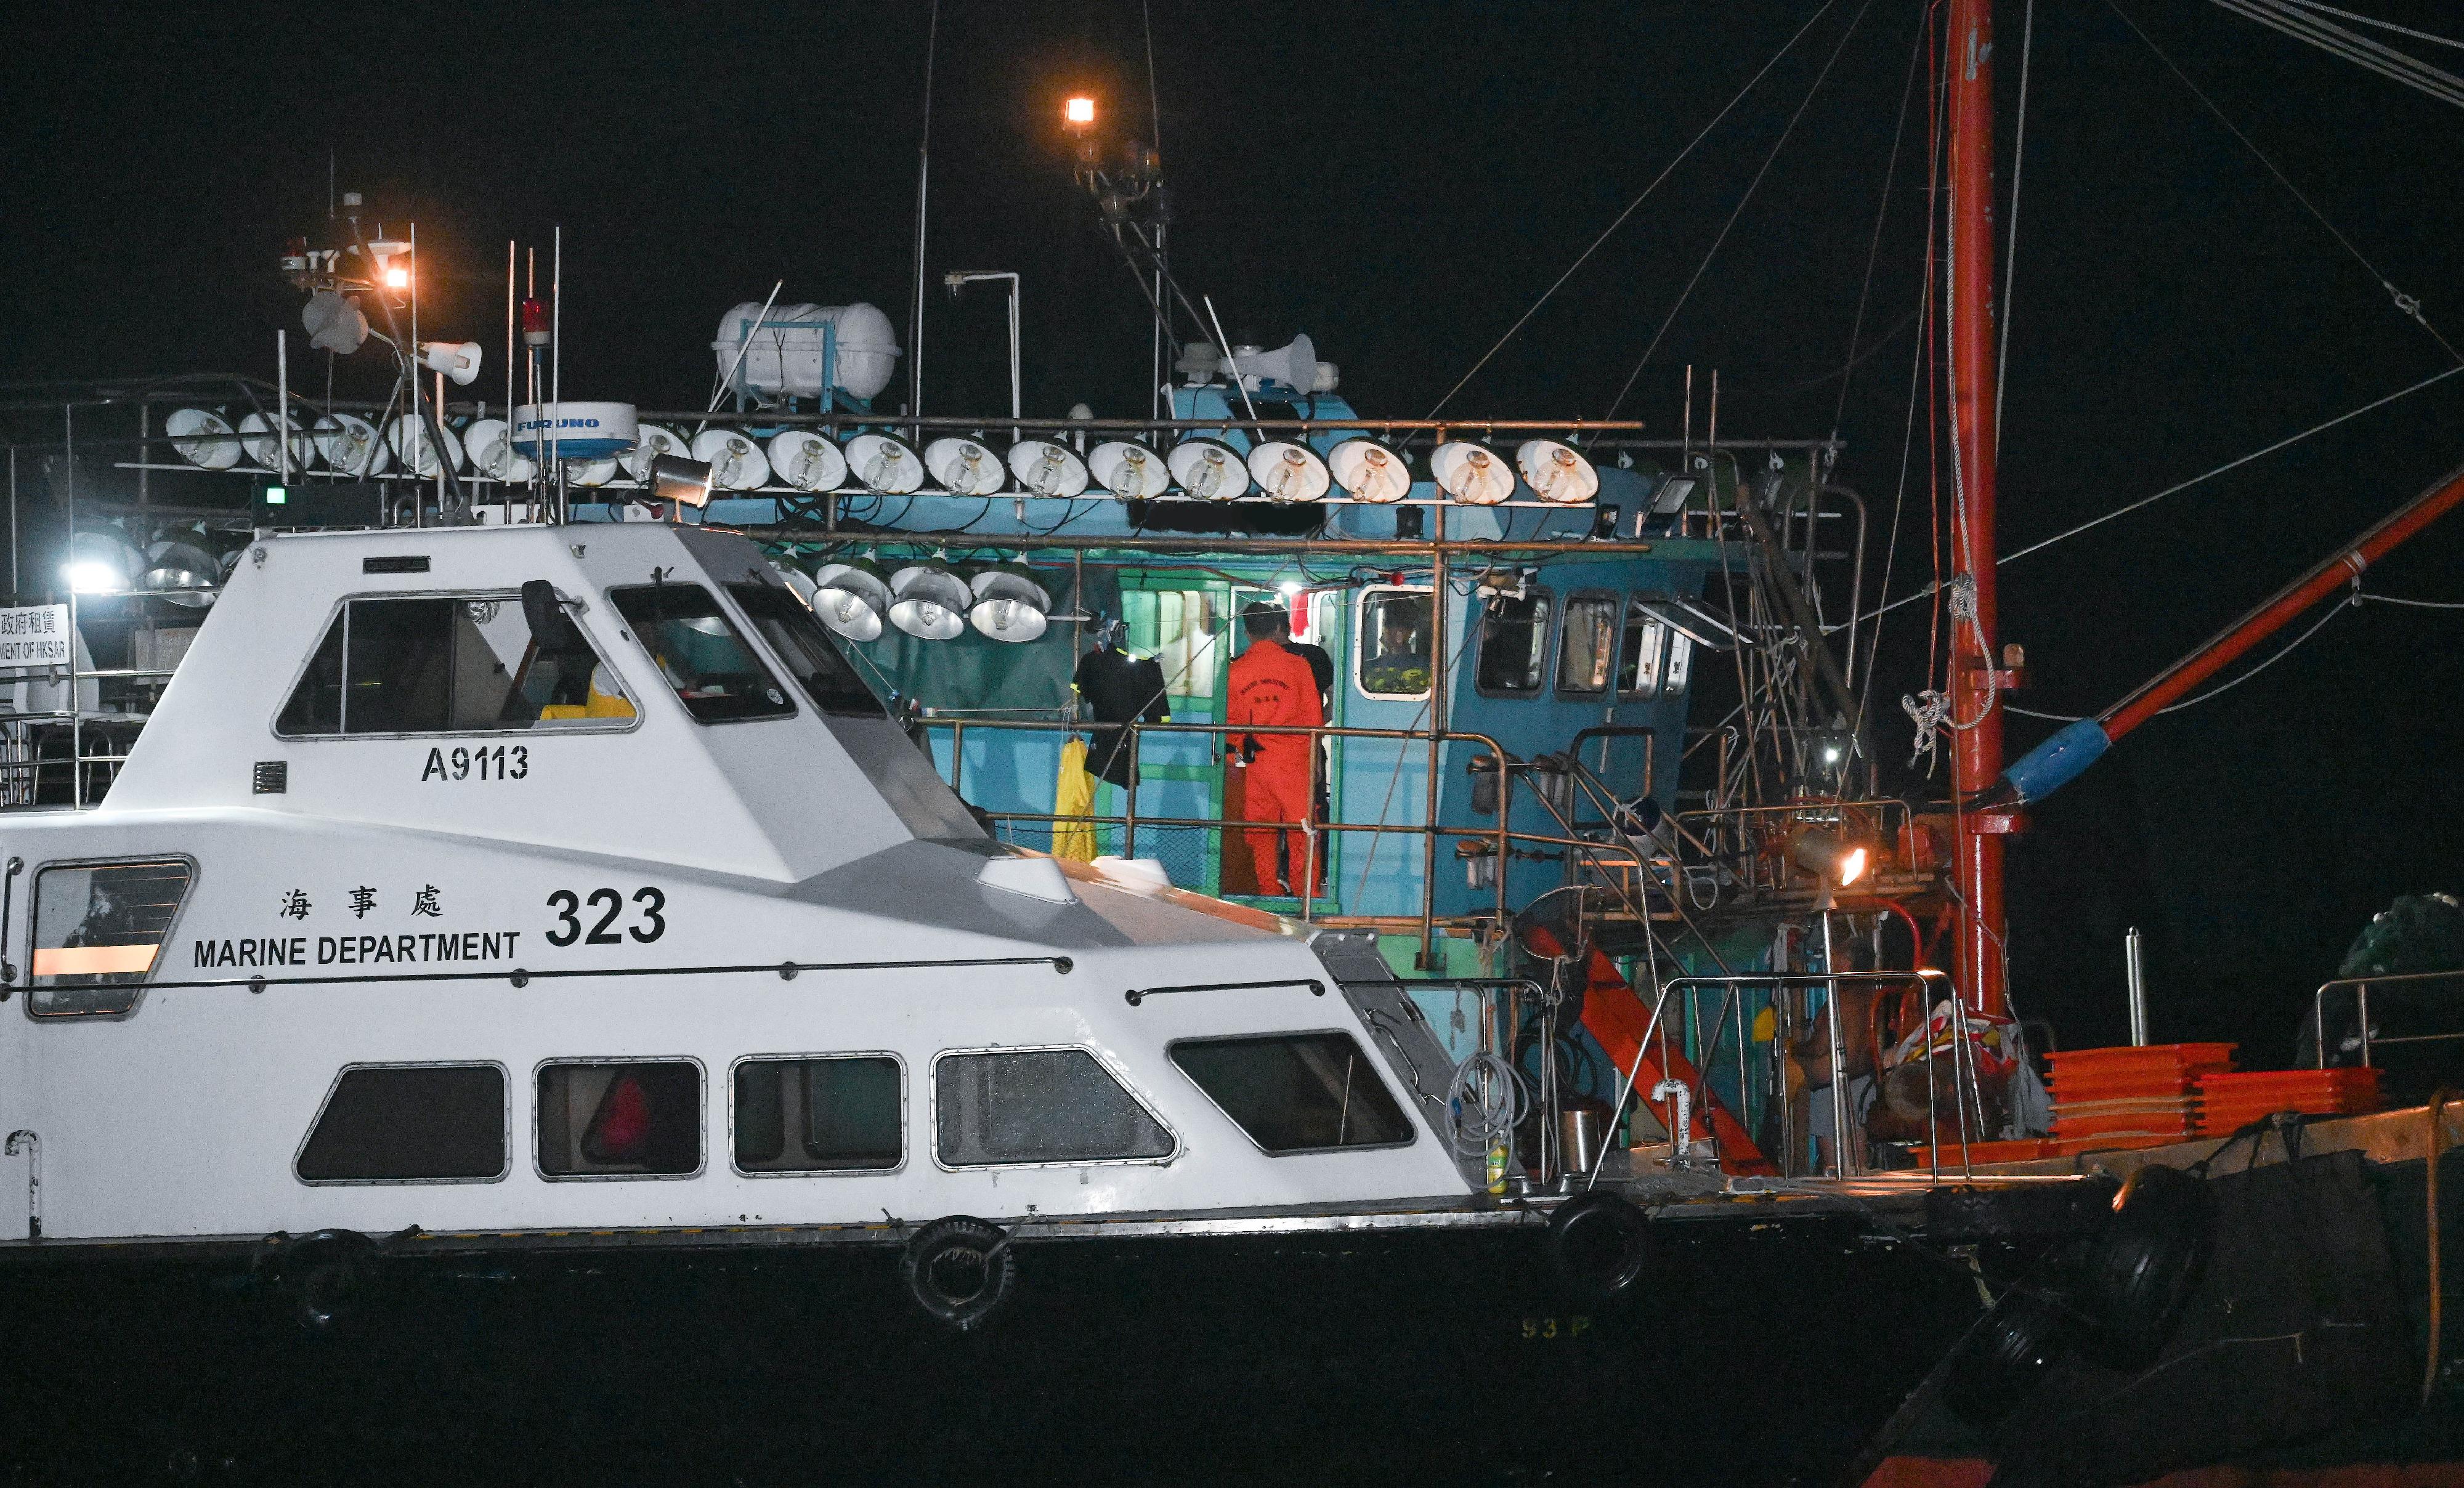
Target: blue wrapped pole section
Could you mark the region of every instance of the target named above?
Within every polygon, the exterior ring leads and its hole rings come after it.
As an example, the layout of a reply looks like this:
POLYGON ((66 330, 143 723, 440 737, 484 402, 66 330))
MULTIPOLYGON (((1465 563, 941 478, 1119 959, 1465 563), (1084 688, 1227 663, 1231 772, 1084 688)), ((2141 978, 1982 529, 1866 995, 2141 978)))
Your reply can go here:
POLYGON ((2070 723, 2006 768, 2001 778, 2021 803, 2038 801, 2090 768, 2113 743, 2101 721, 2091 718, 2070 723))

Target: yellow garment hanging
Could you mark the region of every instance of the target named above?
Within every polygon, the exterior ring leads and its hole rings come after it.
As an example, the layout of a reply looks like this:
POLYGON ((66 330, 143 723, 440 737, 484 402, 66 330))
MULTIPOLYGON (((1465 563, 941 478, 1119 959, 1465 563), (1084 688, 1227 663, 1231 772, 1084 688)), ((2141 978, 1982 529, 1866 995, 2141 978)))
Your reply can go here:
MULTIPOLYGON (((1092 816, 1094 780, 1086 768, 1087 747, 1083 740, 1072 737, 1066 742, 1061 755, 1054 808, 1054 816, 1085 818, 1092 816)), ((1051 846, 1055 857, 1083 862, 1091 861, 1096 855, 1096 837, 1091 821, 1055 822, 1051 846)))

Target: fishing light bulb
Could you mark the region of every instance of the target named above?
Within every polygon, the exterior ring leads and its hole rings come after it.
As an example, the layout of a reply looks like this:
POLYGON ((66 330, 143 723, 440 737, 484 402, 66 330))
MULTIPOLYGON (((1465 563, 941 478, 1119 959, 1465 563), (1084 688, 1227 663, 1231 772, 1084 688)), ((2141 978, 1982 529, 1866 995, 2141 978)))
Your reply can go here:
POLYGON ((387 288, 398 290, 407 289, 410 283, 410 274, 407 269, 400 267, 389 267, 384 273, 384 282, 387 288))
POLYGON ((1091 125, 1095 120, 1095 100, 1090 97, 1079 96, 1067 98, 1065 103, 1065 121, 1074 127, 1082 128, 1091 125))
POLYGON ((1842 886, 1852 885, 1863 877, 1869 863, 1868 851, 1862 845, 1850 848, 1837 862, 1837 883, 1842 886))
POLYGON ((1279 591, 1285 598, 1289 599, 1298 596, 1302 591, 1302 585, 1296 580, 1286 580, 1279 587, 1279 591))

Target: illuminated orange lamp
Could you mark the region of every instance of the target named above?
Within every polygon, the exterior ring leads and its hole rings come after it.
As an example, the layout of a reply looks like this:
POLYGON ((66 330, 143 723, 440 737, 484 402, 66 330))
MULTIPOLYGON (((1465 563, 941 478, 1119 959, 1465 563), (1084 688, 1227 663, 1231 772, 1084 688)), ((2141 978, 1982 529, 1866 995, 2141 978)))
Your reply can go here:
POLYGON ((386 268, 384 274, 384 280, 386 288, 399 290, 408 288, 410 281, 410 274, 407 268, 395 266, 386 268))
POLYGON ((1074 129, 1083 130, 1092 125, 1096 116, 1095 100, 1091 97, 1076 96, 1067 98, 1065 103, 1064 114, 1066 123, 1074 129))

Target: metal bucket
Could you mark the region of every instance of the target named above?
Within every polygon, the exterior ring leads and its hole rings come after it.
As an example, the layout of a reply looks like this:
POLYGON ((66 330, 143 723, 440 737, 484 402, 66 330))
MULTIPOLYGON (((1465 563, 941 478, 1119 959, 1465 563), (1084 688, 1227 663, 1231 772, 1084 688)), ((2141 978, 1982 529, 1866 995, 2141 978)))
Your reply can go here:
POLYGON ((1576 1107, 1560 1112, 1560 1149, 1562 1170, 1567 1172, 1588 1174, 1599 1159, 1605 1131, 1605 1118, 1603 1112, 1588 1107, 1576 1107))

